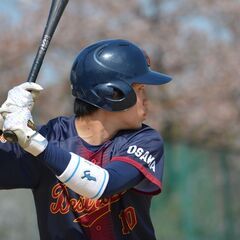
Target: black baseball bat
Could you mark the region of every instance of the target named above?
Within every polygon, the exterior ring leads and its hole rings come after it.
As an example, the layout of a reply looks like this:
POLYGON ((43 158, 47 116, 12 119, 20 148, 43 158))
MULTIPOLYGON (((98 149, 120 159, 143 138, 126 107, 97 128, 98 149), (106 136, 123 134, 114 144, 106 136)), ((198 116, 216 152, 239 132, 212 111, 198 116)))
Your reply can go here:
MULTIPOLYGON (((31 68, 27 81, 30 82, 36 82, 37 77, 40 69, 42 65, 45 55, 57 26, 62 15, 69 0, 52 0, 52 1, 47 21, 41 40, 40 44, 31 68)), ((3 136, 7 141, 11 142, 15 142, 19 141, 15 133, 9 130, 7 130, 3 132, 3 136)))

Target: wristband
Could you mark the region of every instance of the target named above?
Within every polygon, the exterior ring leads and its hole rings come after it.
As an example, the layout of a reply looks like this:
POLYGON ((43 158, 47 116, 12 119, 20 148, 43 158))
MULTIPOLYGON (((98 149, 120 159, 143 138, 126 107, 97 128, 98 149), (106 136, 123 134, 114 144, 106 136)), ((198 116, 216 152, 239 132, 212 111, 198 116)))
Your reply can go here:
POLYGON ((48 144, 48 143, 47 139, 40 134, 41 133, 36 132, 31 138, 28 146, 24 148, 24 150, 30 153, 35 156, 37 156, 44 151, 48 144))
POLYGON ((83 196, 93 199, 99 199, 103 193, 106 187, 109 180, 109 176, 108 171, 73 153, 70 153, 71 157, 70 161, 67 167, 61 175, 56 177, 64 184, 77 193, 83 196))

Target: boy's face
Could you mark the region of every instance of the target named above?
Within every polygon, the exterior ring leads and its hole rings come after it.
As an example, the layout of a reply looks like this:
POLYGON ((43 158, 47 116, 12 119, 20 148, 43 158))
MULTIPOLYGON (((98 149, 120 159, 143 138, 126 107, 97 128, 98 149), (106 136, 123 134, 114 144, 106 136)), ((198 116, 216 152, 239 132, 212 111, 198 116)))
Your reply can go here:
POLYGON ((120 120, 123 125, 123 128, 126 129, 131 129, 140 128, 142 125, 143 121, 145 121, 147 116, 148 109, 147 104, 147 98, 146 94, 145 85, 143 84, 133 84, 132 86, 136 94, 137 98, 136 104, 130 108, 125 111, 119 112, 119 122, 120 120))
POLYGON ((146 119, 148 111, 148 104, 147 106, 148 101, 146 93, 146 89, 144 84, 135 84, 134 83, 133 88, 135 92, 137 97, 137 101, 135 105, 131 108, 128 110, 135 112, 136 112, 137 116, 142 123, 146 119))

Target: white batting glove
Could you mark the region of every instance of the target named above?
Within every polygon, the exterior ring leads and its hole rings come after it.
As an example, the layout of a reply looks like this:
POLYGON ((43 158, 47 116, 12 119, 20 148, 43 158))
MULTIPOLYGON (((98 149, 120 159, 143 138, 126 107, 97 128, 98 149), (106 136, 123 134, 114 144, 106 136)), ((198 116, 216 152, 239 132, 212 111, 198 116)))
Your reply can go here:
POLYGON ((26 151, 30 153, 35 156, 39 155, 42 151, 43 152, 46 147, 48 143, 48 141, 40 134, 34 129, 33 130, 32 125, 33 124, 29 124, 29 119, 32 123, 32 118, 31 113, 29 109, 25 107, 26 108, 19 108, 15 111, 7 114, 4 121, 3 127, 3 131, 8 130, 13 131, 17 136, 19 145, 26 151))
POLYGON ((2 135, 3 131, 4 120, 8 113, 13 112, 17 109, 17 107, 12 105, 7 107, 5 106, 6 107, 1 107, 0 110, 0 136, 2 135))
POLYGON ((8 93, 8 95, 7 99, 2 105, 0 109, 1 114, 0 117, 0 136, 2 133, 4 119, 7 115, 8 114, 12 112, 17 111, 18 108, 26 108, 30 110, 32 110, 34 103, 36 99, 39 94, 43 89, 39 84, 29 82, 25 82, 25 83, 19 85, 11 89, 8 93))
POLYGON ((1 108, 5 109, 7 113, 12 112, 13 108, 11 109, 8 108, 10 107, 19 107, 23 108, 25 107, 29 109, 30 110, 32 110, 34 103, 35 100, 39 94, 43 89, 40 85, 35 83, 30 82, 26 82, 24 83, 19 85, 13 88, 8 92, 8 96, 6 101, 5 101, 1 107, 1 108))

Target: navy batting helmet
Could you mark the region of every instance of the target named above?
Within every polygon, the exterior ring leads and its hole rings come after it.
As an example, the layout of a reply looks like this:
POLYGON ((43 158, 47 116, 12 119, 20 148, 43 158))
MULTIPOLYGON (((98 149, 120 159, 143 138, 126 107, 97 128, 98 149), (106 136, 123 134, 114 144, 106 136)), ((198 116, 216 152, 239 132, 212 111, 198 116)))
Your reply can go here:
POLYGON ((83 49, 79 54, 73 64, 71 72, 71 78, 72 92, 73 96, 93 105, 100 108, 110 111, 121 111, 129 108, 136 103, 136 95, 131 85, 132 83, 137 83, 157 85, 164 84, 170 81, 171 77, 167 75, 150 70, 150 61, 146 54, 137 46, 131 42, 124 40, 118 39, 116 40, 106 40, 95 43, 83 49))

